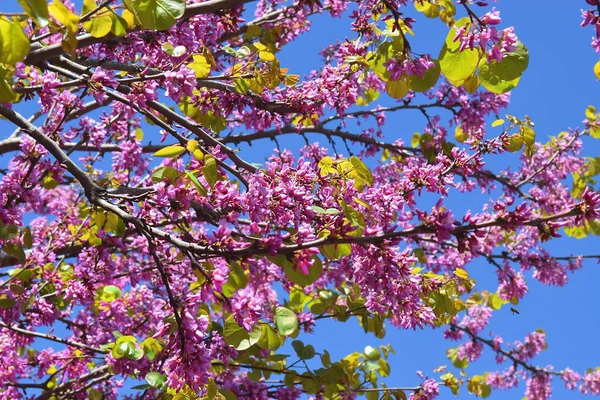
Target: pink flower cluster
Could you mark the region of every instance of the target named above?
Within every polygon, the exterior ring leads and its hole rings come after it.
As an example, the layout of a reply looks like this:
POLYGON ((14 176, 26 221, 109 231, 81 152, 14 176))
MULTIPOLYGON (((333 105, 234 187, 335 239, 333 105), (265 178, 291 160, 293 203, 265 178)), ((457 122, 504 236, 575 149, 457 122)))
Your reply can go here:
POLYGON ((454 42, 460 41, 460 52, 467 48, 473 50, 476 46, 487 53, 488 62, 494 60, 501 62, 505 54, 514 51, 518 40, 513 27, 506 28, 503 30, 498 30, 495 26, 501 23, 500 12, 495 9, 491 12, 489 12, 480 19, 484 25, 477 31, 469 32, 469 25, 456 28, 456 34, 454 38, 454 42))

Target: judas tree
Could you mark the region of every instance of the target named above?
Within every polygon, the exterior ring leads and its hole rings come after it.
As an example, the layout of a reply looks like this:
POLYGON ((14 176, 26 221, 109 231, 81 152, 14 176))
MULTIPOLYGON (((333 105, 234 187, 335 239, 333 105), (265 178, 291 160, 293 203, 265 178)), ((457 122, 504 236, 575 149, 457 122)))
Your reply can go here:
MULTIPOLYGON (((488 323, 495 311, 516 313, 531 280, 558 286, 591 255, 555 255, 546 242, 599 233, 600 196, 593 190, 600 160, 581 156, 584 141, 600 136, 600 117, 590 105, 583 127, 537 141, 533 122, 525 115, 504 115, 510 96, 529 64, 529 52, 515 28, 504 25, 499 11, 480 0, 256 0, 145 0, 65 1, 19 0, 20 11, 0 13, 0 99, 2 168, 0 182, 0 399, 294 399, 311 397, 317 399, 433 399, 442 393, 488 397, 493 390, 511 388, 524 381, 528 400, 547 399, 551 394, 553 381, 586 394, 600 394, 600 371, 538 366, 534 358, 547 347, 544 330, 524 333, 522 340, 510 343, 489 332, 488 323), (325 320, 336 320, 342 337, 345 322, 358 324, 371 336, 382 339, 391 330, 435 329, 449 340, 449 366, 433 365, 417 386, 409 387, 390 371, 391 346, 348 349, 346 357, 335 357, 310 334, 325 320), (320 18, 347 22, 347 38, 320 49, 323 63, 305 77, 281 61, 319 13, 320 18), (415 44, 412 35, 424 18, 434 19, 445 32, 431 49, 415 44), (385 119, 415 109, 423 120, 422 132, 408 137, 385 119), (468 272, 473 262, 483 262, 497 273, 497 286, 488 292, 480 289, 468 272), (472 374, 483 353, 495 355, 498 367, 472 374), (498 170, 487 166, 493 159, 509 159, 512 167, 498 170), (302 138, 304 147, 286 150, 288 138, 302 138), (257 158, 261 141, 277 150, 257 158), (452 200, 468 204, 468 210, 449 206, 452 200)), ((600 52, 600 3, 586 0, 582 26, 595 26, 593 47, 600 52)), ((600 65, 588 67, 600 78, 600 65)))

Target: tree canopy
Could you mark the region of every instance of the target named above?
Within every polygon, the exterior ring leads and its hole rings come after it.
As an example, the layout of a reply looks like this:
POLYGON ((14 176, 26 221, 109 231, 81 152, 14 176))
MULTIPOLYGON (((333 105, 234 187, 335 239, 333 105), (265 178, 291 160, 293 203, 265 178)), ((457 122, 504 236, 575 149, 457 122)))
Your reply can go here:
MULTIPOLYGON (((576 371, 562 365, 538 366, 535 357, 547 347, 544 329, 526 333, 521 341, 510 342, 486 328, 497 310, 517 312, 531 280, 562 287, 583 262, 600 256, 589 254, 554 254, 549 241, 600 235, 600 196, 595 188, 600 158, 583 157, 583 143, 600 138, 600 113, 588 106, 582 127, 537 138, 534 123, 527 115, 506 115, 511 92, 526 76, 530 54, 517 29, 502 22, 499 10, 483 1, 463 0, 189 0, 64 0, 18 0, 21 11, 0 13, 0 156, 0 399, 303 399, 433 399, 443 394, 484 397, 524 382, 527 400, 549 399, 554 383, 585 394, 600 394, 600 369, 576 371), (416 387, 406 386, 390 367, 393 346, 350 348, 346 357, 336 358, 310 335, 323 320, 332 320, 357 324, 376 339, 393 330, 437 329, 448 341, 448 365, 432 365, 416 387), (319 50, 323 62, 305 77, 279 60, 310 27, 317 14, 347 23, 347 38, 319 50), (420 48, 413 39, 423 19, 434 19, 445 31, 434 48, 420 48), (480 289, 468 272, 472 263, 484 261, 498 275, 495 291, 480 289), (412 109, 423 117, 423 131, 408 135, 385 120, 412 109), (471 373, 484 352, 495 355, 498 368, 471 373), (276 147, 270 154, 256 156, 260 143, 276 147), (512 166, 496 170, 487 164, 501 158, 512 166), (303 147, 287 149, 288 138, 302 138, 303 147)), ((585 0, 581 26, 594 34, 591 48, 600 53, 600 0, 585 0)), ((600 80, 600 62, 588 70, 600 80)))

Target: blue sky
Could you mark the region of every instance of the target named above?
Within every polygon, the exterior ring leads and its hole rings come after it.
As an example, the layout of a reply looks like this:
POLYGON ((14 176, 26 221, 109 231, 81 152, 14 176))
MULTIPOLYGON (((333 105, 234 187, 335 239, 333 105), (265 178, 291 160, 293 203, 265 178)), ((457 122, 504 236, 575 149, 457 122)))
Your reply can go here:
MULTIPOLYGON (((513 92, 508 113, 521 117, 527 113, 535 123, 538 140, 545 141, 548 136, 582 125, 585 108, 590 104, 600 107, 598 84, 591 70, 598 57, 590 46, 593 31, 589 28, 580 28, 580 8, 588 6, 583 0, 567 2, 552 0, 543 3, 531 1, 502 1, 497 4, 503 19, 502 27, 515 25, 517 35, 530 50, 530 64, 519 85, 513 92)), ((582 270, 571 276, 570 282, 565 288, 547 287, 528 279, 531 291, 518 307, 521 315, 512 315, 508 308, 495 313, 490 328, 504 337, 505 341, 522 340, 525 334, 539 328, 545 328, 549 348, 534 360, 537 365, 553 364, 557 370, 568 367, 581 371, 600 364, 600 347, 596 341, 600 323, 596 309, 598 299, 595 290, 600 278, 600 269, 595 261, 587 261, 582 270)), ((414 371, 419 370, 433 377, 432 368, 446 364, 452 370, 444 351, 455 344, 443 339, 441 330, 398 331, 388 326, 388 335, 382 341, 364 334, 356 321, 351 320, 343 324, 327 320, 320 321, 314 335, 301 335, 303 341, 314 345, 317 350, 328 349, 335 360, 355 351, 360 351, 367 345, 392 344, 397 354, 391 357, 392 375, 387 381, 389 386, 414 386, 420 382, 414 371)), ((305 74, 320 65, 319 51, 335 40, 350 36, 347 18, 332 21, 329 17, 314 17, 313 29, 278 54, 282 67, 289 67, 291 73, 305 74)), ((414 50, 419 53, 430 52, 436 56, 448 29, 438 20, 429 20, 419 17, 414 29, 416 36, 412 41, 414 50)), ((422 131, 425 121, 418 112, 406 111, 390 118, 384 131, 389 142, 401 137, 408 143, 413 132, 422 131)), ((599 239, 595 237, 584 241, 565 238, 551 242, 553 253, 563 255, 594 252, 599 239)), ((468 266, 469 274, 477 279, 479 289, 495 290, 496 282, 494 268, 482 260, 468 266)), ((246 152, 251 161, 262 162, 272 152, 273 142, 265 141, 252 146, 252 152, 246 152)), ((482 360, 469 369, 470 374, 496 369, 492 354, 487 352, 482 360)), ((518 389, 508 392, 494 392, 490 398, 496 400, 521 398, 525 388, 522 383, 518 389)), ((573 399, 584 398, 580 393, 563 390, 561 382, 554 384, 556 399, 566 398, 573 399)), ((600 151, 600 143, 588 138, 585 143, 585 155, 596 156, 600 151)), ((305 143, 302 139, 288 136, 280 141, 283 147, 296 149, 305 143)), ((490 167, 498 169, 508 166, 515 157, 496 157, 490 167)), ((0 0, 0 11, 19 10, 15 1, 0 0)), ((455 398, 448 390, 442 389, 441 399, 455 398)), ((471 206, 480 208, 485 198, 478 198, 471 206)), ((5 166, 5 157, 0 159, 0 167, 5 166)))

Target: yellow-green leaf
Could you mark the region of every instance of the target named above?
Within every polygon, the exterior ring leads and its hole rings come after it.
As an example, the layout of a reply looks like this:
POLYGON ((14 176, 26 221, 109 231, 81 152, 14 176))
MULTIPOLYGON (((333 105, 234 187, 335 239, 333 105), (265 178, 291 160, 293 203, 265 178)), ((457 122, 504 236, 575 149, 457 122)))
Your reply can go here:
POLYGON ((386 82, 386 91, 392 98, 399 99, 404 97, 408 94, 409 90, 409 86, 406 77, 403 77, 396 81, 392 81, 390 80, 386 82))
POLYGON ((415 0, 414 4, 417 11, 422 12, 426 17, 431 18, 436 18, 439 16, 440 12, 440 6, 437 4, 433 4, 428 1, 424 1, 420 2, 415 0))
POLYGON ((442 74, 451 81, 464 81, 473 75, 477 67, 479 59, 479 54, 478 50, 466 49, 462 51, 457 50, 453 52, 448 49, 446 45, 442 49, 439 56, 439 61, 442 74))
POLYGON ((175 157, 180 155, 186 151, 186 150, 183 146, 177 145, 172 145, 159 150, 153 154, 153 156, 158 157, 175 157))
POLYGON ((494 127, 500 126, 500 125, 504 124, 505 121, 502 119, 498 119, 493 122, 492 122, 491 126, 494 127))
POLYGON ((208 192, 206 188, 202 185, 194 174, 189 171, 186 170, 185 173, 192 182, 196 188, 199 193, 203 196, 206 196, 208 192))
POLYGON ((43 28, 48 25, 49 19, 48 4, 46 0, 18 0, 20 4, 23 8, 27 15, 31 17, 38 26, 43 28))
POLYGON ((480 82, 478 76, 475 73, 464 81, 463 86, 465 89, 469 94, 473 94, 479 87, 480 86, 480 82))
POLYGON ((73 13, 59 0, 54 0, 48 7, 50 14, 63 25, 67 28, 68 31, 74 35, 78 29, 79 17, 73 13))
POLYGON ((318 164, 319 169, 320 167, 320 176, 325 176, 331 173, 335 173, 336 171, 335 167, 333 165, 333 160, 330 156, 325 156, 318 164))
POLYGON ((0 17, 0 62, 11 65, 13 65, 23 60, 29 51, 30 47, 29 39, 28 38, 21 27, 17 18, 13 17, 12 22, 5 17, 0 17))
POLYGON ((19 98, 17 94, 12 90, 12 76, 6 68, 0 62, 0 102, 11 102, 15 101, 19 98))
POLYGON ((196 73, 196 78, 205 78, 210 74, 211 66, 204 55, 193 55, 193 62, 188 64, 187 67, 193 69, 196 73))
POLYGON ((203 169, 203 173, 206 180, 212 188, 218 179, 218 171, 216 159, 212 155, 208 154, 204 158, 205 163, 203 169))
POLYGON ((124 0, 124 4, 135 16, 144 28, 155 30, 165 30, 169 29, 175 24, 176 20, 183 16, 185 9, 185 0, 124 0))
MULTIPOLYGON (((83 27, 94 37, 99 38, 103 37, 110 33, 113 25, 112 13, 105 9, 99 11, 88 20, 82 23, 83 27)), ((97 4, 95 0, 84 0, 82 12, 82 16, 97 8, 97 4)))
POLYGON ((535 132, 531 127, 527 126, 521 126, 520 129, 520 134, 523 141, 527 146, 531 146, 535 143, 535 139, 536 137, 535 132))
POLYGON ((275 330, 268 324, 261 325, 261 334, 260 338, 258 342, 258 346, 264 349, 268 349, 274 351, 278 349, 281 345, 281 341, 279 336, 275 330))
POLYGON ((277 307, 275 311, 275 320, 278 330, 282 335, 287 336, 291 335, 297 329, 298 325, 298 318, 296 314, 291 310, 285 307, 277 307))
POLYGON ((458 40, 454 41, 456 35, 457 29, 461 28, 466 26, 467 28, 465 34, 469 33, 472 27, 471 19, 468 17, 463 17, 455 22, 455 24, 450 28, 448 33, 446 37, 445 44, 450 51, 458 51, 462 41, 458 40))
POLYGON ((479 64, 479 80, 484 88, 493 93, 502 94, 514 89, 518 84, 520 80, 520 76, 510 80, 503 79, 498 73, 498 69, 494 67, 494 63, 498 63, 495 60, 489 65, 484 57, 479 64))
POLYGON ((421 134, 417 132, 416 132, 412 135, 411 140, 411 145, 412 147, 416 147, 420 144, 421 134))
POLYGON ((143 341, 141 345, 142 349, 147 357, 151 361, 155 358, 157 354, 161 352, 163 348, 161 344, 158 340, 151 337, 148 337, 143 341))
POLYGON ((458 142, 463 143, 469 138, 468 133, 463 130, 460 125, 457 125, 455 129, 455 138, 458 142))
POLYGON ((266 51, 259 51, 258 55, 260 56, 258 57, 264 61, 270 62, 275 60, 276 59, 274 55, 270 52, 266 51))
POLYGON ((520 150, 523 146, 523 141, 519 134, 512 134, 508 139, 507 143, 504 144, 504 149, 510 152, 516 152, 520 150))
POLYGON ((198 141, 193 139, 187 142, 186 149, 191 153, 193 153, 198 147, 198 141))
POLYGON ((253 45, 260 51, 265 51, 267 48, 268 47, 263 44, 259 42, 255 42, 253 45))
POLYGON ((440 65, 438 60, 430 60, 434 63, 434 67, 431 68, 424 73, 422 78, 416 75, 410 75, 409 80, 410 89, 417 92, 423 92, 428 90, 432 88, 437 82, 440 76, 440 65))
POLYGON ((586 118, 592 123, 595 122, 596 118, 596 110, 594 106, 591 105, 587 107, 585 113, 586 118))
POLYGON ((598 61, 594 66, 593 70, 596 77, 596 78, 600 80, 600 61, 598 61))
POLYGON ((128 27, 128 23, 123 17, 116 15, 118 14, 114 14, 112 15, 112 19, 111 32, 116 36, 124 36, 127 32, 128 27))
POLYGON ((346 256, 350 255, 352 252, 352 248, 350 244, 344 243, 342 244, 335 244, 322 246, 320 249, 321 253, 324 256, 330 259, 339 259, 346 256))
POLYGON ((358 178, 363 181, 368 185, 372 185, 374 181, 374 177, 369 169, 362 160, 355 156, 351 156, 350 161, 355 170, 358 175, 358 178))
POLYGON ((468 272, 461 268, 456 268, 454 272, 455 275, 462 279, 468 279, 469 277, 468 272))

